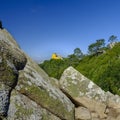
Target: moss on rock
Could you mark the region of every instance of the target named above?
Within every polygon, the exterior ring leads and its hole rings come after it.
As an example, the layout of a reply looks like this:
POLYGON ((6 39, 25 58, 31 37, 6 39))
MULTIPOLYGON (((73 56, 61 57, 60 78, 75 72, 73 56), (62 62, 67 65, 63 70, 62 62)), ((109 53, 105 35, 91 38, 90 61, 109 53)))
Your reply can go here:
POLYGON ((39 105, 35 102, 30 99, 26 96, 22 94, 21 94, 15 90, 13 90, 11 94, 11 96, 10 103, 11 103, 9 108, 7 120, 14 120, 12 119, 17 120, 15 119, 24 120, 60 120, 60 119, 48 111, 44 109, 39 105))
POLYGON ((38 104, 52 113, 53 113, 57 116, 58 116, 62 119, 70 120, 74 120, 74 106, 68 98, 56 87, 52 86, 49 79, 50 79, 46 74, 45 72, 41 70, 41 68, 37 65, 29 58, 26 60, 28 61, 26 66, 25 66, 24 70, 20 71, 19 75, 19 79, 18 84, 16 87, 16 88, 20 93, 25 95, 34 101, 38 104))
POLYGON ((27 60, 24 54, 19 48, 15 41, 9 33, 4 29, 0 29, 0 97, 1 95, 0 100, 0 116, 6 116, 7 114, 7 113, 9 106, 9 102, 11 90, 16 86, 18 79, 18 71, 24 68, 25 64, 26 64, 27 60))

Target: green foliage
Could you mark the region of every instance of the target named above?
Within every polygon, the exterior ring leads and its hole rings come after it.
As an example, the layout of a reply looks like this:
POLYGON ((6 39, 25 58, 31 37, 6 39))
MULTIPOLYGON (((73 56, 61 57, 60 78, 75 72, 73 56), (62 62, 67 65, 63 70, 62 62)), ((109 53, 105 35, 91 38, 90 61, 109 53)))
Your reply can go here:
MULTIPOLYGON (((45 63, 40 64, 40 67, 44 69, 49 76, 59 79, 61 75, 66 68, 70 66, 72 66, 75 68, 84 75, 94 82, 104 90, 107 91, 109 91, 115 94, 119 94, 120 96, 120 66, 119 68, 120 64, 120 43, 116 43, 116 45, 111 49, 104 47, 104 39, 99 39, 101 40, 97 40, 96 43, 91 44, 89 47, 91 49, 91 53, 96 52, 96 50, 105 50, 105 53, 99 54, 100 55, 92 54, 85 56, 81 59, 80 59, 76 56, 75 52, 62 60, 47 60, 43 62, 45 63)), ((77 49, 76 50, 77 52, 77 49)))
POLYGON ((111 35, 108 40, 111 44, 112 43, 116 41, 117 41, 117 36, 113 35, 111 35))
POLYGON ((81 50, 79 49, 81 48, 75 48, 74 51, 74 55, 79 59, 81 59, 83 56, 83 54, 81 50))
POLYGON ((47 60, 43 62, 45 63, 40 64, 40 67, 46 71, 46 72, 49 76, 57 78, 57 79, 61 77, 60 76, 63 71, 63 68, 64 70, 67 66, 66 63, 65 65, 63 60, 58 60, 60 59, 56 60, 52 59, 51 60, 47 60))
POLYGON ((100 50, 104 48, 105 44, 105 40, 103 39, 98 39, 100 40, 96 40, 96 42, 89 45, 88 48, 88 52, 91 54, 95 54, 100 50))
POLYGON ((38 65, 51 77, 53 77, 59 79, 61 75, 66 68, 70 66, 73 66, 74 67, 78 65, 79 61, 77 57, 73 54, 71 55, 67 58, 65 58, 62 60, 57 59, 59 60, 50 59, 52 60, 46 60, 41 64, 38 65))
POLYGON ((107 52, 98 56, 89 55, 89 56, 84 57, 76 68, 79 71, 90 79, 92 80, 103 89, 106 91, 110 91, 115 94, 119 94, 120 96, 120 89, 119 91, 120 85, 120 66, 119 68, 120 64, 120 43, 116 44, 113 48, 114 49, 109 49, 105 51, 107 52))
POLYGON ((53 77, 59 79, 61 76, 64 70, 70 66, 76 67, 79 63, 81 58, 83 58, 83 54, 81 50, 79 49, 81 48, 76 48, 75 50, 74 48, 74 53, 70 55, 69 54, 67 58, 63 58, 62 60, 60 59, 56 59, 46 60, 41 64, 38 65, 51 77, 53 77))
POLYGON ((79 59, 76 55, 72 54, 67 56, 69 57, 66 59, 69 66, 73 66, 74 67, 78 65, 79 63, 79 59))

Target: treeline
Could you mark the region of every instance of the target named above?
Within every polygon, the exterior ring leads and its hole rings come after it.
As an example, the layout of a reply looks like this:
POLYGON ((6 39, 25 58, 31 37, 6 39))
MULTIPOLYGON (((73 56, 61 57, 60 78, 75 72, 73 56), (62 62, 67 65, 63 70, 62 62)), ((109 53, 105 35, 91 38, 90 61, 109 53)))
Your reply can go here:
POLYGON ((53 77, 58 79, 62 76, 61 75, 66 68, 70 66, 76 67, 79 63, 81 59, 84 55, 83 54, 79 48, 76 48, 74 51, 74 53, 70 55, 68 55, 68 57, 61 59, 63 60, 59 59, 54 59, 46 60, 41 64, 38 65, 51 77, 53 77))
POLYGON ((109 43, 106 47, 105 44, 105 39, 101 39, 95 40, 97 41, 93 43, 88 46, 88 51, 89 55, 93 54, 97 54, 98 53, 103 52, 103 50, 105 50, 109 48, 109 45, 114 43, 118 41, 117 36, 113 35, 111 35, 108 40, 109 43))
POLYGON ((119 94, 120 96, 120 89, 119 91, 120 85, 120 63, 120 43, 116 41, 118 41, 117 36, 111 35, 108 40, 110 44, 106 45, 105 44, 105 40, 103 39, 99 39, 97 40, 93 43, 88 46, 88 54, 86 55, 84 55, 80 49, 81 48, 76 48, 73 50, 73 54, 68 55, 65 59, 64 57, 63 60, 53 60, 55 59, 46 60, 41 64, 40 65, 41 68, 44 69, 49 76, 59 79, 61 75, 66 68, 70 66, 72 66, 75 68, 84 75, 95 82, 96 84, 106 91, 110 91, 115 94, 119 94))

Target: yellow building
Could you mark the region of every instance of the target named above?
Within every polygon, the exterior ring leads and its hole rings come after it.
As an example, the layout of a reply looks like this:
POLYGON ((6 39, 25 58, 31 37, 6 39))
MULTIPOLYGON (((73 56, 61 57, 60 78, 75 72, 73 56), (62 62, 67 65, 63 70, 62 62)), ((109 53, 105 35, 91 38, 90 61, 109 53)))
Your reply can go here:
POLYGON ((55 60, 60 59, 64 59, 60 56, 59 56, 55 53, 53 53, 51 59, 57 59, 55 60))

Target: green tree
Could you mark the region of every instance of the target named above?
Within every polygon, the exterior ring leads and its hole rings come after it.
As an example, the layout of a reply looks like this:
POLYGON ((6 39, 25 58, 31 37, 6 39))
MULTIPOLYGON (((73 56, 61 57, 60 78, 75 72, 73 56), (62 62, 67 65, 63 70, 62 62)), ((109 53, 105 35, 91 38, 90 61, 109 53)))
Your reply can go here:
POLYGON ((46 73, 51 77, 53 77, 59 79, 65 68, 66 69, 69 65, 69 61, 66 59, 62 60, 58 59, 57 60, 53 59, 49 60, 45 60, 42 64, 39 64, 40 67, 44 70, 45 70, 46 73))
POLYGON ((116 41, 117 41, 117 36, 113 35, 111 35, 108 40, 108 42, 112 43, 116 41))
POLYGON ((100 40, 96 40, 96 42, 91 44, 88 46, 88 50, 89 54, 96 54, 97 53, 105 47, 105 40, 103 39, 98 39, 100 40))
POLYGON ((98 39, 100 40, 96 40, 96 43, 98 47, 98 49, 100 49, 104 47, 105 47, 105 40, 103 39, 98 39))
POLYGON ((81 59, 83 56, 83 54, 81 50, 79 49, 81 48, 75 48, 74 51, 74 55, 79 59, 81 59))
POLYGON ((69 66, 73 66, 74 67, 78 65, 79 64, 79 60, 77 56, 73 54, 69 55, 68 56, 69 66))

